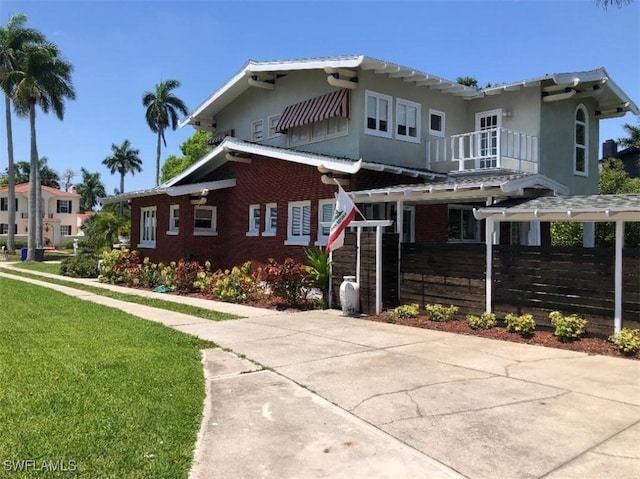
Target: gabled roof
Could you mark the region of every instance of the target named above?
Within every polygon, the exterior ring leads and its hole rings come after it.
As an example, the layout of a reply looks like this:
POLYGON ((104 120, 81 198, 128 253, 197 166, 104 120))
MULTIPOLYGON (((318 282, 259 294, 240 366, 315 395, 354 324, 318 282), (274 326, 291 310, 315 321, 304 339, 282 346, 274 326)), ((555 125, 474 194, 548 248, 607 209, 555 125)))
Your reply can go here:
POLYGON ((509 221, 612 221, 620 220, 640 222, 640 194, 630 194, 628 195, 598 195, 553 197, 549 196, 526 200, 509 199, 490 206, 477 209, 474 213, 477 219, 492 218, 496 220, 509 221))
POLYGON ((229 160, 229 154, 258 155, 316 167, 322 172, 331 171, 347 174, 355 174, 361 169, 375 171, 386 172, 424 178, 445 178, 446 174, 436 173, 425 169, 409 168, 371 162, 366 162, 361 159, 357 160, 316 153, 307 152, 246 141, 231 137, 226 137, 220 144, 196 163, 161 186, 168 187, 179 184, 186 180, 196 181, 218 168, 229 160))
MULTIPOLYGON (((81 196, 76 193, 64 191, 47 186, 43 185, 42 190, 47 192, 55 196, 64 197, 74 198, 78 198, 81 196)), ((23 183, 15 185, 15 194, 28 194, 29 190, 29 183, 23 183)), ((0 193, 8 192, 8 187, 0 187, 0 193)))
POLYGON ((482 172, 476 171, 471 174, 458 175, 452 174, 444 180, 436 180, 430 183, 405 185, 358 191, 348 193, 355 202, 365 203, 374 202, 387 202, 401 200, 407 202, 441 201, 445 200, 462 201, 473 201, 489 197, 502 198, 517 195, 524 195, 526 190, 541 190, 540 193, 567 194, 569 190, 564 185, 541 174, 519 173, 513 173, 500 170, 482 172))
POLYGON ((133 198, 137 198, 165 194, 169 196, 177 196, 191 194, 201 196, 205 196, 211 191, 233 187, 237 184, 235 178, 229 179, 195 183, 180 186, 172 187, 165 184, 149 189, 135 191, 98 199, 102 205, 106 204, 115 203, 133 198))
POLYGON ((588 71, 549 74, 528 80, 519 81, 483 89, 468 87, 440 77, 411 68, 361 55, 339 56, 262 62, 249 60, 242 69, 216 91, 179 123, 181 127, 190 124, 195 126, 212 127, 212 123, 217 113, 250 88, 250 81, 269 79, 277 84, 277 77, 293 71, 314 70, 323 70, 328 74, 347 69, 355 69, 368 70, 394 78, 400 78, 406 82, 434 89, 470 100, 526 87, 539 86, 554 87, 558 92, 567 88, 576 89, 576 95, 603 97, 597 100, 603 112, 602 118, 630 111, 637 115, 640 111, 633 101, 614 83, 604 68, 600 68, 588 71))

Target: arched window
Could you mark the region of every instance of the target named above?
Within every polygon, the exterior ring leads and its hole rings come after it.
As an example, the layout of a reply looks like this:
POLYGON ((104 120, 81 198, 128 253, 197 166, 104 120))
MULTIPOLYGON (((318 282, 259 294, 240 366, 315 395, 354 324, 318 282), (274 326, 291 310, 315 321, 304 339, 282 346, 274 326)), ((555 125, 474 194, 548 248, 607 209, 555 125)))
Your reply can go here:
POLYGON ((582 105, 579 105, 576 110, 575 114, 574 137, 574 174, 586 176, 588 175, 588 147, 589 137, 588 116, 586 108, 582 105))

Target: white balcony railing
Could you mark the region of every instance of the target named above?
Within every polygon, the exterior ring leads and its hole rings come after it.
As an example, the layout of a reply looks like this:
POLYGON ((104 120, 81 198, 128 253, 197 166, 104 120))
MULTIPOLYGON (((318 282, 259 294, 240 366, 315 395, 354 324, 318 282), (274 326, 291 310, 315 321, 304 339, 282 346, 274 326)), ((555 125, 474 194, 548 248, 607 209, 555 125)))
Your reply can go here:
POLYGON ((474 169, 497 168, 509 169, 516 171, 537 173, 539 160, 539 142, 538 137, 502 128, 481 130, 428 141, 426 145, 426 168, 438 171, 442 171, 456 169, 462 171, 474 169), (448 165, 444 163, 455 163, 448 165))

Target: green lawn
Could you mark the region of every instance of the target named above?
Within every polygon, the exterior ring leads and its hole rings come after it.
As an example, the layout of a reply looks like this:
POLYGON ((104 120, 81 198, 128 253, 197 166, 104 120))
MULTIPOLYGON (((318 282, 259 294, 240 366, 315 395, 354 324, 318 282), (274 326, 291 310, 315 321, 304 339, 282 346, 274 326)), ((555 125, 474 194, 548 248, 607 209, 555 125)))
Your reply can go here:
MULTIPOLYGON (((241 316, 221 312, 157 298, 148 298, 120 292, 112 291, 100 287, 69 281, 65 281, 64 279, 50 278, 35 274, 11 270, 6 270, 8 274, 13 274, 73 288, 85 291, 123 301, 130 302, 172 311, 211 320, 217 321, 237 319, 241 316)), ((29 265, 35 263, 25 263, 29 265)))
POLYGON ((49 263, 30 261, 25 262, 15 263, 14 266, 20 268, 27 270, 47 273, 54 274, 60 274, 60 263, 49 263))
POLYGON ((0 454, 3 477, 180 478, 187 476, 200 423, 204 396, 204 385, 200 349, 216 345, 128 314, 23 282, 0 278, 0 295, 2 302, 0 313, 0 426, 0 454), (6 469, 7 461, 24 461, 35 460, 36 464, 59 462, 67 467, 77 467, 76 472, 11 472, 6 469))

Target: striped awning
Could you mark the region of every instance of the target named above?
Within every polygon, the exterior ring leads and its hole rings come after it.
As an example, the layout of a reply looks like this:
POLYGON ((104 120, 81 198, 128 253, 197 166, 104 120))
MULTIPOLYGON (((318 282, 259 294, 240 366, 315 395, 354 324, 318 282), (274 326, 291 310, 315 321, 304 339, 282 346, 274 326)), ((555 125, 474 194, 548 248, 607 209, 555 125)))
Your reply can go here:
POLYGON ((276 127, 276 131, 281 132, 285 132, 289 129, 294 127, 324 120, 333 117, 340 117, 349 118, 350 112, 350 89, 342 89, 295 104, 285 108, 276 127))
POLYGON ((222 132, 210 137, 207 141, 208 145, 213 146, 217 146, 228 136, 234 137, 234 130, 228 130, 223 132, 222 132))

